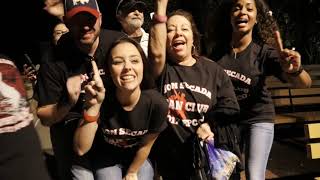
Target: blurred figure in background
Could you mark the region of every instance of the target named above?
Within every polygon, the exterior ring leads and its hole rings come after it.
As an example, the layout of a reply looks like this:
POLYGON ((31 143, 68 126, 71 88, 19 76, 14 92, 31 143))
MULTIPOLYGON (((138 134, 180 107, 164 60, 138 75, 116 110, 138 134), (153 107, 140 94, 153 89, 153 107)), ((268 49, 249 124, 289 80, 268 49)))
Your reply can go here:
POLYGON ((53 30, 53 34, 52 41, 54 45, 57 45, 58 44, 58 40, 59 40, 61 36, 69 32, 69 30, 66 25, 66 24, 61 21, 62 22, 58 22, 55 26, 53 30))
POLYGON ((122 27, 122 31, 128 35, 128 37, 132 38, 138 42, 139 42, 146 55, 147 57, 148 55, 148 50, 149 34, 145 32, 145 31, 142 27, 144 23, 144 14, 146 10, 146 5, 144 2, 137 0, 120 0, 117 7, 116 12, 116 16, 118 20, 122 27))
MULTIPOLYGON (((49 59, 52 58, 52 52, 54 48, 58 43, 58 41, 62 35, 67 33, 70 31, 62 21, 59 21, 55 26, 53 29, 52 38, 51 43, 45 53, 44 51, 41 59, 41 63, 47 62, 51 60, 49 59)), ((23 67, 23 75, 25 76, 26 80, 30 81, 33 85, 35 85, 37 78, 37 71, 39 68, 38 64, 35 69, 31 64, 24 64, 23 67)))
POLYGON ((38 137, 32 123, 33 118, 26 100, 26 90, 25 92, 23 81, 18 70, 12 61, 7 57, 3 55, 0 55, 0 148, 0 178, 6 180, 49 180, 49 178, 42 154, 38 137))

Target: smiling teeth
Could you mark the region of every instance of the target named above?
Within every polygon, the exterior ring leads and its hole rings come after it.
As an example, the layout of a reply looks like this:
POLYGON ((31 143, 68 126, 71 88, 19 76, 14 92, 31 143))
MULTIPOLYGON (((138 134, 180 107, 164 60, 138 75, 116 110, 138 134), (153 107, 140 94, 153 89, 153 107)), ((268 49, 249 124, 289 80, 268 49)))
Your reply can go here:
POLYGON ((122 76, 121 79, 125 80, 129 80, 134 79, 134 76, 130 75, 126 75, 128 76, 122 76))

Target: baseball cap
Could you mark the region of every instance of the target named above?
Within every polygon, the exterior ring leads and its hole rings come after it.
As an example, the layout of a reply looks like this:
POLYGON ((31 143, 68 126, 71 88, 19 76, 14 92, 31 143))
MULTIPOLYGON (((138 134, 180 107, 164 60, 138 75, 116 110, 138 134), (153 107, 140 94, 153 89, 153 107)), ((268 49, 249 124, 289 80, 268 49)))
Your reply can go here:
POLYGON ((120 15, 122 12, 126 13, 133 12, 131 11, 135 10, 135 8, 140 10, 145 11, 146 7, 146 5, 143 1, 135 0, 119 0, 119 2, 116 9, 116 15, 120 15))
POLYGON ((86 12, 91 14, 97 18, 99 17, 100 13, 98 5, 96 0, 65 0, 65 16, 67 20, 71 18, 75 15, 81 12, 86 12))

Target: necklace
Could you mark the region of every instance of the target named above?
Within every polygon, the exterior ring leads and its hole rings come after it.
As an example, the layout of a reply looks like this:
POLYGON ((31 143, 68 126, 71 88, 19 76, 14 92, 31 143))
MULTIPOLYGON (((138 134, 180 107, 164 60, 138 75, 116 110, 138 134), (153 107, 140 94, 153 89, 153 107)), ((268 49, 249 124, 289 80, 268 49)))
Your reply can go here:
POLYGON ((237 59, 237 53, 234 48, 232 44, 232 50, 234 55, 234 59, 237 59))

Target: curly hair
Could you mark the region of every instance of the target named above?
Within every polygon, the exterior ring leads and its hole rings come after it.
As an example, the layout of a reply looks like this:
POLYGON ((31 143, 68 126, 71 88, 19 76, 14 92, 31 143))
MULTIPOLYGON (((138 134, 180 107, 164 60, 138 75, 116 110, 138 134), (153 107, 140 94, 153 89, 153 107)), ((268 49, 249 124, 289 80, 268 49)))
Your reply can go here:
POLYGON ((193 44, 195 48, 192 51, 192 56, 197 59, 199 58, 201 50, 200 46, 200 42, 201 38, 200 34, 196 26, 196 24, 192 15, 188 12, 184 10, 180 9, 179 9, 172 12, 168 15, 168 19, 173 16, 177 15, 185 17, 189 22, 190 22, 193 35, 193 44))
MULTIPOLYGON (((208 40, 212 42, 210 43, 212 47, 207 48, 209 52, 209 56, 215 59, 220 57, 228 51, 230 47, 231 38, 232 34, 232 26, 229 18, 225 18, 230 16, 231 10, 236 0, 226 0, 219 4, 219 7, 215 11, 215 15, 213 19, 212 26, 207 30, 207 34, 208 40)), ((252 37, 254 42, 258 43, 260 45, 264 44, 275 45, 274 31, 279 29, 275 19, 273 18, 272 13, 269 8, 267 4, 262 0, 254 0, 257 10, 257 21, 258 23, 254 26, 253 31, 252 37)))

